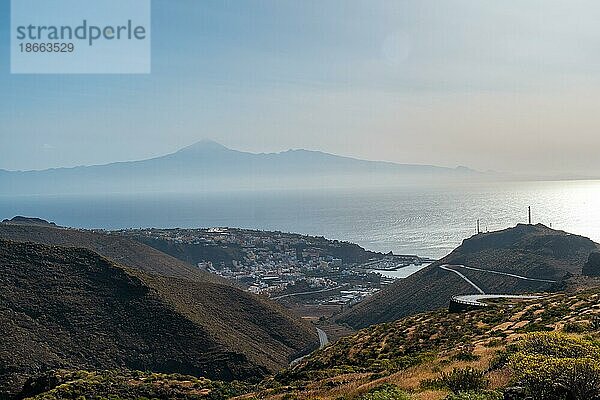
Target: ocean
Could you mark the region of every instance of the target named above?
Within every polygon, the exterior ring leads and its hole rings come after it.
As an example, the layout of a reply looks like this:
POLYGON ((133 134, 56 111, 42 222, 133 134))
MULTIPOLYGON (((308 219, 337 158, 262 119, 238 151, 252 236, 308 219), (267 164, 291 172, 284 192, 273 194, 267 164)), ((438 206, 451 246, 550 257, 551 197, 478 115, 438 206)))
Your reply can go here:
POLYGON ((435 258, 443 257, 476 231, 476 220, 480 218, 482 230, 497 230, 527 222, 527 207, 532 206, 533 222, 600 240, 600 181, 558 181, 554 182, 506 182, 348 190, 343 189, 227 192, 205 194, 193 193, 143 194, 129 195, 123 194, 51 196, 20 196, 0 195, 0 219, 20 215, 41 217, 63 226, 110 229, 150 227, 180 227, 185 228, 223 226, 301 233, 354 242, 370 250, 435 258))

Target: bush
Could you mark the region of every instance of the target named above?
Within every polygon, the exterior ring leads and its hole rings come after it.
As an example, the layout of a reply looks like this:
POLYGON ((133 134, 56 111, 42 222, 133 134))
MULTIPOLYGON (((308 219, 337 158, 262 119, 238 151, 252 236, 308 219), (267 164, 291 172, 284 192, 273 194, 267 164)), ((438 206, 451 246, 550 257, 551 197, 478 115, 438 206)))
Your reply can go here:
POLYGON ((122 371, 69 371, 62 370, 48 373, 48 377, 52 377, 62 384, 31 398, 35 400, 94 399, 165 399, 202 398, 206 400, 223 400, 249 392, 249 386, 239 382, 222 382, 178 374, 166 374, 147 372, 120 370, 122 371), (198 392, 205 393, 200 396, 198 392))
POLYGON ((445 373, 441 373, 438 379, 441 386, 446 388, 457 394, 460 392, 476 391, 486 389, 489 383, 483 371, 477 370, 473 368, 465 368, 461 369, 455 368, 451 372, 445 373))
POLYGON ((565 368, 558 378, 558 385, 566 390, 574 400, 591 400, 600 399, 600 364, 595 360, 583 359, 572 363, 565 368))
POLYGON ((585 324, 581 322, 568 322, 563 326, 563 331, 569 333, 582 333, 586 332, 590 330, 590 326, 589 324, 585 324))
POLYGON ((600 363, 596 360, 589 358, 559 358, 536 355, 528 355, 520 353, 512 357, 510 365, 514 372, 516 380, 527 389, 530 394, 536 394, 536 398, 543 400, 561 400, 565 398, 575 400, 600 400, 600 363))
POLYGON ((558 333, 535 333, 527 336, 513 345, 507 347, 506 352, 499 357, 504 360, 508 360, 508 364, 514 373, 514 381, 523 386, 530 395, 535 395, 536 399, 545 400, 600 400, 600 351, 595 341, 570 336, 558 333))
POLYGON ((590 318, 590 327, 589 325, 590 330, 596 331, 600 330, 600 317, 596 315, 595 315, 590 318))
POLYGON ((505 348, 495 352, 495 354, 491 360, 488 369, 491 371, 500 369, 504 367, 508 364, 510 357, 516 352, 510 350, 510 347, 505 348))
POLYGON ((600 350, 595 342, 574 337, 558 333, 533 333, 528 335, 509 349, 514 352, 523 352, 527 354, 535 354, 549 356, 559 358, 576 358, 587 357, 600 359, 600 350))
POLYGON ((503 395, 495 391, 486 391, 484 392, 462 392, 458 394, 451 394, 446 397, 445 400, 503 400, 503 395))
POLYGON ((386 384, 381 386, 376 387, 370 391, 366 394, 360 397, 360 400, 410 400, 410 397, 404 392, 400 390, 396 385, 386 384))

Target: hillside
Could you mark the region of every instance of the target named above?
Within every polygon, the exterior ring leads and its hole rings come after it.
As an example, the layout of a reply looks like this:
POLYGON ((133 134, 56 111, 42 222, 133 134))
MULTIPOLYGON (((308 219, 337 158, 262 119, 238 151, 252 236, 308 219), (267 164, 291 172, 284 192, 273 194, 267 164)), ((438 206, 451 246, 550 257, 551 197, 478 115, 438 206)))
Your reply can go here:
POLYGON ((88 250, 0 240, 0 329, 2 337, 0 344, 0 385, 2 391, 13 391, 21 387, 25 377, 52 368, 85 368, 98 369, 125 368, 163 372, 176 372, 227 380, 259 377, 285 366, 292 357, 316 344, 316 335, 311 327, 295 320, 276 306, 232 287, 168 277, 153 276, 121 267, 88 250))
POLYGON ((573 294, 548 294, 540 300, 512 303, 498 302, 485 309, 466 313, 449 313, 444 310, 428 312, 364 329, 312 354, 295 365, 256 384, 242 382, 232 385, 189 376, 154 374, 132 371, 56 371, 29 383, 29 388, 51 383, 35 400, 77 399, 84 395, 86 399, 117 398, 197 399, 216 400, 233 398, 241 399, 406 400, 554 400, 561 399, 592 400, 600 397, 600 292, 596 289, 573 294))
POLYGON ((12 194, 56 194, 124 192, 209 191, 234 189, 320 187, 326 186, 347 187, 382 185, 392 182, 400 183, 475 178, 483 175, 466 168, 446 168, 426 165, 397 164, 388 162, 368 161, 308 150, 293 150, 277 153, 262 153, 258 154, 233 150, 211 141, 202 141, 171 154, 146 160, 122 162, 102 165, 50 169, 41 171, 0 171, 0 185, 12 194))
POLYGON ((455 314, 442 310, 420 314, 389 323, 372 326, 315 353, 297 365, 284 371, 267 381, 252 395, 258 398, 277 399, 283 392, 290 398, 351 399, 478 400, 498 400, 504 398, 522 400, 533 393, 535 400, 564 399, 597 399, 600 394, 600 324, 600 292, 596 289, 575 294, 553 294, 534 301, 523 301, 513 304, 499 302, 484 310, 455 314), (520 386, 522 391, 511 397, 503 397, 502 392, 510 386, 520 386), (555 384, 569 380, 565 390, 555 384), (377 391, 382 392, 380 396, 371 395, 377 391))
POLYGON ((555 291, 564 287, 571 275, 580 275, 591 253, 598 250, 599 245, 586 238, 551 229, 542 225, 517 225, 516 227, 496 232, 479 234, 467 239, 449 255, 407 278, 399 281, 363 302, 353 307, 340 316, 338 320, 356 328, 364 327, 372 324, 390 321, 417 313, 447 306, 452 296, 463 294, 476 294, 479 292, 455 272, 444 270, 440 266, 451 265, 450 269, 460 272, 486 293, 510 294, 543 291, 555 291), (538 280, 528 280, 504 274, 511 274, 538 280))
POLYGON ((38 225, 25 224, 21 223, 3 222, 0 226, 0 238, 9 240, 22 241, 28 241, 50 245, 87 248, 107 258, 124 265, 152 274, 199 280, 208 280, 217 281, 216 277, 202 272, 188 264, 142 243, 123 237, 94 231, 38 225))

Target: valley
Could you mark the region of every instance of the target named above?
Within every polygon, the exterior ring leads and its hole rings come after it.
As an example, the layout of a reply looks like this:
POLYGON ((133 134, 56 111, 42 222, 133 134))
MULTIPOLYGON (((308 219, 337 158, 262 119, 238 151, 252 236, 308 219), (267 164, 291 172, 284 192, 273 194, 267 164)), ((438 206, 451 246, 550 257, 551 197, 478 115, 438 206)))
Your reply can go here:
POLYGON ((3 396, 11 396, 23 386, 27 378, 38 371, 67 367, 104 369, 121 368, 150 370, 158 372, 189 373, 213 378, 230 380, 265 376, 287 365, 289 361, 318 347, 319 341, 314 327, 265 297, 259 297, 235 287, 222 278, 209 274, 137 242, 99 233, 44 226, 12 225, 3 222, 0 226, 0 315, 3 337, 0 346, 0 391, 3 396))
POLYGON ((365 399, 382 394, 392 399, 463 399, 450 379, 479 379, 478 384, 468 388, 481 399, 499 399, 521 373, 513 367, 530 356, 511 350, 525 340, 536 340, 535 332, 555 332, 544 341, 600 340, 600 327, 597 323, 600 278, 596 278, 598 245, 588 239, 536 225, 519 225, 511 229, 472 236, 445 258, 436 261, 407 256, 369 252, 356 245, 317 237, 231 228, 94 231, 66 228, 35 219, 20 218, 0 223, 0 300, 4 339, 0 347, 0 390, 6 399, 102 398, 107 397, 177 399, 282 398, 365 399), (408 277, 387 282, 370 268, 390 269, 421 262, 431 263, 408 277), (505 362, 496 361, 506 352, 513 352, 505 362))

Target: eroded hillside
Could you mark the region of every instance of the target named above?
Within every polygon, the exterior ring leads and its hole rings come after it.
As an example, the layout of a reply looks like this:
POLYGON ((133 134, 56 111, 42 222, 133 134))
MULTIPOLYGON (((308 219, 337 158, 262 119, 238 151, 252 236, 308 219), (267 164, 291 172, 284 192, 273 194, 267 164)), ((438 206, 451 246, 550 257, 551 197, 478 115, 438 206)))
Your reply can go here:
POLYGON ((296 320, 278 307, 229 286, 174 278, 147 275, 139 271, 122 267, 89 250, 0 240, 0 358, 2 391, 13 393, 21 388, 26 378, 46 370, 59 368, 94 369, 126 368, 162 372, 177 372, 225 380, 260 377, 286 365, 289 359, 316 344, 316 334, 311 326, 296 320))

